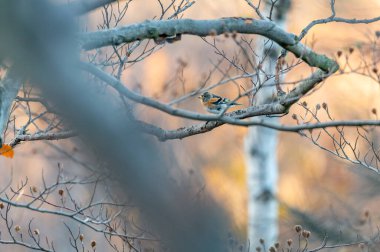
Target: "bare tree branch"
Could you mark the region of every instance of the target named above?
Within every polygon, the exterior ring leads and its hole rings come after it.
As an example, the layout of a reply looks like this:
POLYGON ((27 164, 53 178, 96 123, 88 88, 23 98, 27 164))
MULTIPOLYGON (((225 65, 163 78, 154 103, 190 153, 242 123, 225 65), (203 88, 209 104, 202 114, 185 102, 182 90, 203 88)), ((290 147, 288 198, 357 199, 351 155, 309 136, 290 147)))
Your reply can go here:
POLYGON ((52 132, 42 133, 44 132, 33 134, 26 134, 16 135, 16 137, 11 141, 9 145, 13 147, 20 143, 24 141, 29 141, 48 140, 60 140, 69 138, 73 137, 77 135, 74 131, 64 131, 60 132, 56 132, 50 133, 52 132))
POLYGON ((335 0, 330 0, 331 16, 327 18, 322 19, 314 20, 305 27, 301 32, 298 38, 300 40, 302 40, 306 35, 309 31, 311 29, 315 26, 320 24, 324 24, 334 22, 350 24, 366 24, 373 23, 379 21, 380 21, 380 16, 368 19, 355 19, 357 18, 350 19, 346 18, 336 17, 335 4, 335 0))
MULTIPOLYGON (((318 84, 330 75, 318 70, 312 74, 309 78, 304 80, 286 95, 279 97, 275 97, 266 104, 254 106, 228 113, 219 115, 205 115, 192 112, 181 109, 174 108, 168 105, 133 92, 125 86, 116 78, 104 72, 98 68, 90 64, 82 63, 80 66, 105 82, 109 84, 121 94, 127 98, 139 103, 146 105, 164 112, 176 116, 196 120, 207 121, 207 123, 182 128, 172 131, 161 131, 160 128, 152 126, 145 126, 145 131, 155 135, 161 140, 182 138, 193 135, 203 133, 209 131, 226 123, 234 125, 249 126, 249 122, 241 121, 241 119, 262 115, 271 115, 287 113, 289 107, 295 103, 318 84)), ((256 124, 252 122, 251 126, 256 124)))
POLYGON ((181 139, 195 135, 204 133, 212 130, 224 124, 230 124, 240 126, 248 127, 253 126, 257 126, 269 128, 285 132, 292 132, 299 133, 305 130, 309 130, 331 128, 347 126, 348 127, 380 126, 380 120, 360 120, 338 121, 324 122, 307 124, 295 125, 284 125, 275 123, 271 123, 264 120, 258 121, 252 120, 254 121, 237 121, 233 123, 226 123, 222 121, 208 122, 181 128, 174 130, 165 130, 159 127, 143 122, 139 122, 144 131, 149 134, 156 136, 160 141, 163 141, 175 139, 181 139))
POLYGON ((259 2, 257 6, 255 5, 254 4, 251 0, 245 0, 248 5, 252 8, 254 9, 257 14, 262 20, 266 20, 268 18, 265 18, 263 14, 262 14, 260 10, 260 6, 261 0, 259 2))
POLYGON ((172 20, 150 21, 107 30, 81 34, 79 37, 82 49, 89 50, 110 45, 118 45, 131 42, 138 40, 163 38, 177 36, 184 34, 189 34, 203 37, 231 32, 250 34, 256 34, 264 36, 274 41, 280 45, 285 49, 290 51, 297 57, 301 58, 309 65, 313 67, 317 67, 327 72, 335 72, 338 68, 337 63, 325 56, 317 54, 303 44, 299 43, 297 38, 294 34, 288 33, 283 30, 271 21, 259 20, 240 18, 224 18, 212 20, 194 20, 190 19, 172 20))

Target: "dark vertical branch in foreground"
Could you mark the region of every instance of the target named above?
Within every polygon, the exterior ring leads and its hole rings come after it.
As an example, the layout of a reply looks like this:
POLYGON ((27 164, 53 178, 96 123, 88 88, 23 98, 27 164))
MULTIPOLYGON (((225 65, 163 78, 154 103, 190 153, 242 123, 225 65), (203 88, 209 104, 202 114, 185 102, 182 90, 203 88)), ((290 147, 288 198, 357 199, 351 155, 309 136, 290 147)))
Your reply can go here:
POLYGON ((17 95, 19 89, 21 85, 21 80, 16 75, 14 69, 9 69, 6 76, 0 82, 0 147, 2 146, 4 137, 4 132, 6 131, 7 125, 11 110, 11 106, 13 102, 17 95))
POLYGON ((101 153, 104 160, 123 186, 125 191, 139 204, 144 216, 164 242, 173 251, 223 251, 222 236, 227 230, 226 218, 220 209, 209 200, 207 204, 200 204, 184 189, 170 179, 167 165, 163 161, 155 146, 150 140, 143 137, 135 123, 124 114, 117 110, 111 94, 101 95, 91 90, 91 86, 82 79, 76 64, 79 55, 77 51, 74 36, 75 32, 71 15, 53 6, 49 5, 47 1, 12 0, 0 2, 0 27, 2 43, 0 45, 0 59, 4 57, 9 58, 17 69, 19 76, 25 77, 41 89, 48 100, 56 105, 59 110, 78 132, 90 147, 101 153))

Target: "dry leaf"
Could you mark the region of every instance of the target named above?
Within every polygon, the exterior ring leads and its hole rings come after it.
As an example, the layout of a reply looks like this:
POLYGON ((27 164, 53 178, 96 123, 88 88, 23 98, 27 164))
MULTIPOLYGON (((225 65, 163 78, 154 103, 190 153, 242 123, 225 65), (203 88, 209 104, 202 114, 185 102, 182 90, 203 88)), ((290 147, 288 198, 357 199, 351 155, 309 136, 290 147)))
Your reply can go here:
POLYGON ((1 155, 8 158, 13 158, 14 156, 14 152, 13 148, 10 145, 4 144, 3 145, 0 149, 0 155, 1 155))

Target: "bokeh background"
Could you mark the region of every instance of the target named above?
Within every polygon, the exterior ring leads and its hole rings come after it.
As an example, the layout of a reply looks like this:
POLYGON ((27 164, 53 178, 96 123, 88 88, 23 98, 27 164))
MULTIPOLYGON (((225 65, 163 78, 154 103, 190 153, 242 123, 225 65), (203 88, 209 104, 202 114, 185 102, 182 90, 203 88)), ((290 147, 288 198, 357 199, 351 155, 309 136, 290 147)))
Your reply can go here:
MULTIPOLYGON (((307 139, 295 133, 280 133, 278 149, 272 151, 278 158, 280 172, 278 196, 280 203, 280 240, 283 244, 288 239, 298 239, 292 227, 298 223, 312 232, 310 241, 317 247, 327 232, 331 242, 356 241, 356 235, 367 238, 376 233, 380 218, 378 211, 380 182, 378 175, 361 167, 335 157, 317 147, 307 139)), ((196 181, 193 189, 200 198, 203 193, 210 193, 228 212, 234 227, 233 234, 239 244, 246 238, 247 200, 244 141, 247 131, 244 127, 223 126, 201 135, 159 143, 171 164, 189 179, 196 181)), ((197 88, 219 58, 214 49, 200 38, 185 35, 180 42, 167 45, 145 59, 130 66, 122 74, 122 81, 131 88, 138 87, 144 95, 155 97, 166 103, 197 88)), ((12 185, 16 186, 27 177, 30 185, 41 186, 41 173, 49 181, 54 181, 59 163, 67 177, 80 176, 89 172, 76 161, 86 162, 86 147, 78 141, 64 140, 48 142, 26 142, 15 148, 15 159, 0 158, 0 184, 5 186, 12 177, 12 185)), ((377 119, 371 111, 374 107, 379 110, 379 81, 354 73, 342 73, 328 79, 320 88, 305 99, 310 107, 326 102, 334 119, 377 119)), ((375 31, 380 29, 379 24, 359 25, 333 23, 314 27, 305 40, 315 51, 336 58, 342 67, 347 62, 354 66, 362 62, 363 57, 370 62, 376 62, 379 56, 371 50, 377 46, 375 31), (337 51, 343 51, 342 57, 337 57, 337 51), (349 48, 355 49, 349 54, 349 48)), ((236 1, 222 0, 199 0, 184 13, 184 18, 205 19, 227 17, 253 17, 254 13, 243 0, 236 1)), ((287 23, 288 31, 297 34, 312 20, 330 16, 329 0, 307 1, 293 0, 287 23)), ((58 247, 67 245, 66 229, 62 225, 63 220, 55 217, 45 221, 42 215, 26 210, 20 210, 13 216, 14 222, 23 226, 33 217, 42 232, 50 233, 58 247)), ((376 0, 337 0, 336 4, 337 16, 352 18, 373 18, 380 13, 380 2, 376 0)), ((122 23, 129 24, 149 19, 160 14, 160 6, 154 1, 133 0, 122 23)), ((198 122, 175 118, 144 107, 137 107, 138 115, 167 129, 173 129, 198 122)), ((238 84, 246 88, 250 80, 244 79, 214 88, 213 92, 232 98, 236 97, 239 91, 238 84)), ((101 9, 77 20, 83 30, 94 31, 101 22, 101 9)), ((233 56, 237 49, 231 38, 218 36, 217 43, 228 55, 233 56)), ((177 105, 182 108, 206 114, 197 98, 193 97, 177 105)), ((287 75, 286 82, 308 76, 310 68, 300 65, 287 75)), ((296 106, 280 122, 290 124, 295 123, 290 115, 303 113, 303 107, 296 106)), ((92 195, 88 187, 83 186, 74 191, 83 201, 92 195)), ((211 76, 208 85, 218 82, 222 75, 217 72, 211 76)), ((26 118, 22 113, 14 113, 15 120, 21 125, 26 118)), ((93 239, 102 240, 101 235, 89 232, 86 243, 93 239)), ((321 143, 332 148, 331 139, 322 136, 321 143)), ((108 251, 107 244, 97 243, 98 251, 108 251)), ((13 251, 29 251, 24 248, 14 248, 13 251)), ((355 138, 354 130, 346 133, 355 138)), ((372 135, 375 144, 377 135, 375 131, 372 135)), ((222 63, 221 68, 229 67, 227 63, 222 63)), ((359 251, 357 245, 351 251, 359 251)), ((244 105, 249 101, 242 99, 244 105)), ((99 197, 103 194, 100 188, 99 197)))

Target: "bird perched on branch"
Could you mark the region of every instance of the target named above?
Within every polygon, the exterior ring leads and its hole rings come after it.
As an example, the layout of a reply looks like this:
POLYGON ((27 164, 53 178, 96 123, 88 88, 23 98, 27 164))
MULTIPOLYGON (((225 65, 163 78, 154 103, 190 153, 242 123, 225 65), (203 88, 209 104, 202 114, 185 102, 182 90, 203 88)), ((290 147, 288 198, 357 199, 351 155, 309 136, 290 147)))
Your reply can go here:
POLYGON ((243 105, 235 102, 232 102, 230 99, 219 96, 208 92, 204 92, 203 94, 198 97, 207 110, 207 111, 211 113, 218 114, 228 107, 232 107, 238 105, 243 105))

